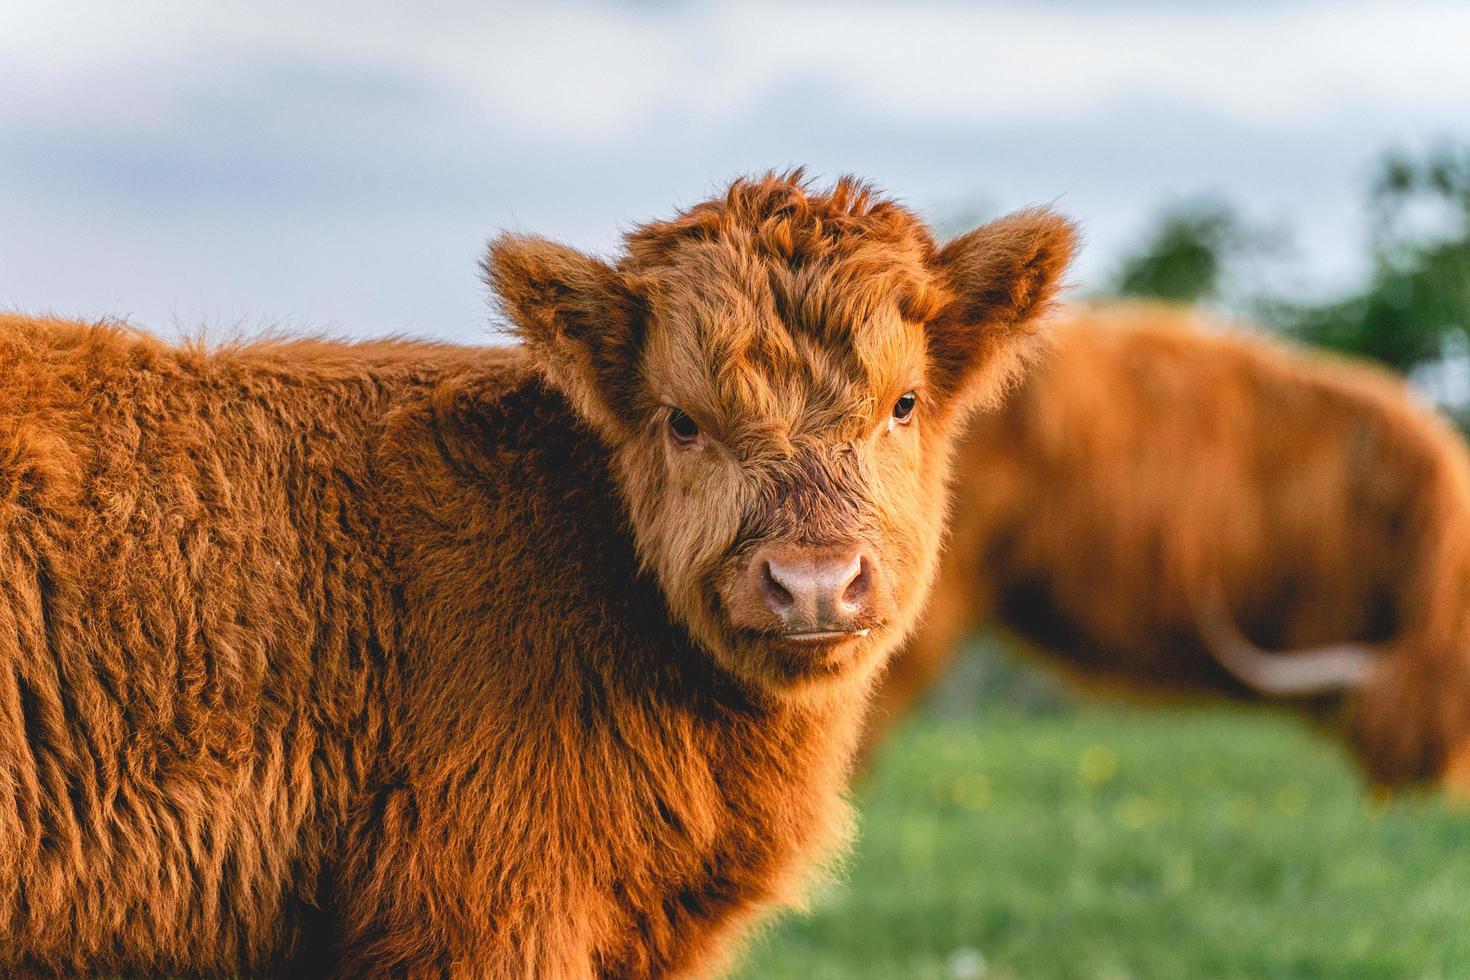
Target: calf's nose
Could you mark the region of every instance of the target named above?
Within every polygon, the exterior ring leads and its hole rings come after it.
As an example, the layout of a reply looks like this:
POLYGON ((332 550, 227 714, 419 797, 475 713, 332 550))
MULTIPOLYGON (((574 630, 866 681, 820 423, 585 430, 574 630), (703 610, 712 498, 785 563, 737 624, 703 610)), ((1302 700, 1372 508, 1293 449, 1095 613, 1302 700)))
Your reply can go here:
POLYGON ((751 558, 733 611, 746 620, 761 620, 787 634, 847 632, 872 612, 872 599, 877 571, 876 562, 857 545, 813 546, 776 543, 762 547, 751 558))

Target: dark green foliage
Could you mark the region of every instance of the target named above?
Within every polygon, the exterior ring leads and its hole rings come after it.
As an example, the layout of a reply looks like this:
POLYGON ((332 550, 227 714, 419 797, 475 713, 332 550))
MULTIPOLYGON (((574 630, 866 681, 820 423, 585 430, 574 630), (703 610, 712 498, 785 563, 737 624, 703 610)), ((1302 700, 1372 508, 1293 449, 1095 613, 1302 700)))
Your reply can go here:
POLYGON ((1246 226, 1229 205, 1220 201, 1199 200, 1175 203, 1164 209, 1150 238, 1137 252, 1125 257, 1110 290, 1120 296, 1150 297, 1183 303, 1219 299, 1228 265, 1237 257, 1264 247, 1268 242, 1261 233, 1246 226))
POLYGON ((1279 236, 1248 225, 1228 202, 1210 199, 1177 202, 1165 208, 1145 242, 1125 257, 1105 292, 1121 296, 1148 297, 1183 303, 1205 302, 1252 314, 1254 319, 1306 343, 1377 360, 1403 373, 1414 373, 1424 390, 1464 424, 1470 424, 1470 394, 1465 379, 1470 370, 1470 148, 1447 145, 1419 154, 1393 153, 1385 156, 1369 189, 1366 203, 1370 233, 1365 277, 1360 285, 1336 297, 1311 300, 1285 294, 1265 280, 1259 260, 1283 257, 1279 236))
POLYGON ((1306 342, 1377 359, 1404 372, 1443 357, 1448 343, 1463 339, 1470 326, 1470 151, 1444 148, 1418 159, 1392 154, 1383 162, 1371 192, 1372 264, 1368 280, 1360 290, 1338 300, 1318 305, 1281 302, 1271 306, 1276 323, 1306 342))

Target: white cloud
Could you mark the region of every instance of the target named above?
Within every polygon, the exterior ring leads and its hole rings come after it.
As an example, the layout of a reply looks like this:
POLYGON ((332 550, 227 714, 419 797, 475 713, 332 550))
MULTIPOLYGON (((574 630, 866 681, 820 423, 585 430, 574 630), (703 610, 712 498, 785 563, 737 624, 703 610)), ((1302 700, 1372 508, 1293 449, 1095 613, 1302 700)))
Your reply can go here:
MULTIPOLYGON (((0 121, 66 114, 114 125, 144 126, 167 110, 182 77, 205 77, 224 66, 271 58, 369 65, 420 80, 512 132, 589 143, 668 116, 733 117, 785 85, 797 81, 886 118, 969 123, 1080 115, 1106 105, 1142 100, 1184 105, 1242 120, 1281 125, 1357 101, 1431 120, 1464 118, 1463 93, 1470 91, 1470 5, 1429 2, 1238 6, 1164 5, 1093 7, 1052 5, 860 4, 755 2, 682 6, 560 2, 517 5, 263 2, 191 4, 165 0, 59 5, 46 0, 13 0, 0 8, 0 56, 8 92, 0 95, 0 121)), ((793 107, 819 114, 824 106, 793 107)))
POLYGON ((84 311, 134 311, 143 322, 234 318, 239 311, 474 337, 484 313, 473 265, 482 239, 499 227, 524 227, 596 249, 614 246, 617 227, 692 201, 736 172, 803 162, 824 173, 858 171, 936 215, 983 201, 998 208, 1056 200, 1088 229, 1078 281, 1103 274, 1162 199, 1209 190, 1227 196, 1259 218, 1296 229, 1304 264, 1336 283, 1355 273, 1361 257, 1361 187, 1382 149, 1470 133, 1469 6, 1436 2, 1189 5, 1154 1, 1124 5, 912 3, 484 3, 461 0, 335 4, 298 0, 3 1, 0 20, 0 305, 84 311))

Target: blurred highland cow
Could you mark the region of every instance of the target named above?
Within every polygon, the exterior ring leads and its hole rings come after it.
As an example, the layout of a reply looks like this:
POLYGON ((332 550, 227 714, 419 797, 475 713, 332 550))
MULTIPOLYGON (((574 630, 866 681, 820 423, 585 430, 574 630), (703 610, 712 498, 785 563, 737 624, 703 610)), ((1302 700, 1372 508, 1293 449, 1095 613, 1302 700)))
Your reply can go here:
POLYGON ((1057 346, 999 412, 981 417, 961 447, 952 537, 926 619, 889 671, 872 715, 871 745, 945 667, 961 637, 980 624, 1001 624, 1078 681, 1139 691, 1292 699, 1314 711, 1346 703, 1346 735, 1371 779, 1388 785, 1435 779, 1470 792, 1470 469, 1460 437, 1389 372, 1220 327, 1174 307, 1141 304, 1077 310, 1057 323, 1057 346))

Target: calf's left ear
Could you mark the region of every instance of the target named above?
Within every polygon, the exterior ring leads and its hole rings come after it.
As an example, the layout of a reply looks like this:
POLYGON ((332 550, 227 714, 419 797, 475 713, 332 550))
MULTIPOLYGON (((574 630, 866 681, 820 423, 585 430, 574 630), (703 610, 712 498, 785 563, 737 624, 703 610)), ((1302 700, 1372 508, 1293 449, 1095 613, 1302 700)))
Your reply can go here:
POLYGON ((498 296, 501 307, 518 337, 531 349, 548 381, 568 398, 576 411, 606 437, 616 436, 625 426, 635 387, 641 318, 639 301, 617 270, 596 258, 540 237, 504 234, 492 242, 483 265, 485 280, 498 296))
POLYGON ((996 402, 1042 339, 1041 320, 1052 304, 1077 245, 1078 231, 1070 221, 1045 208, 1017 212, 957 237, 940 250, 933 262, 953 298, 927 326, 932 382, 942 394, 965 407, 996 402))

